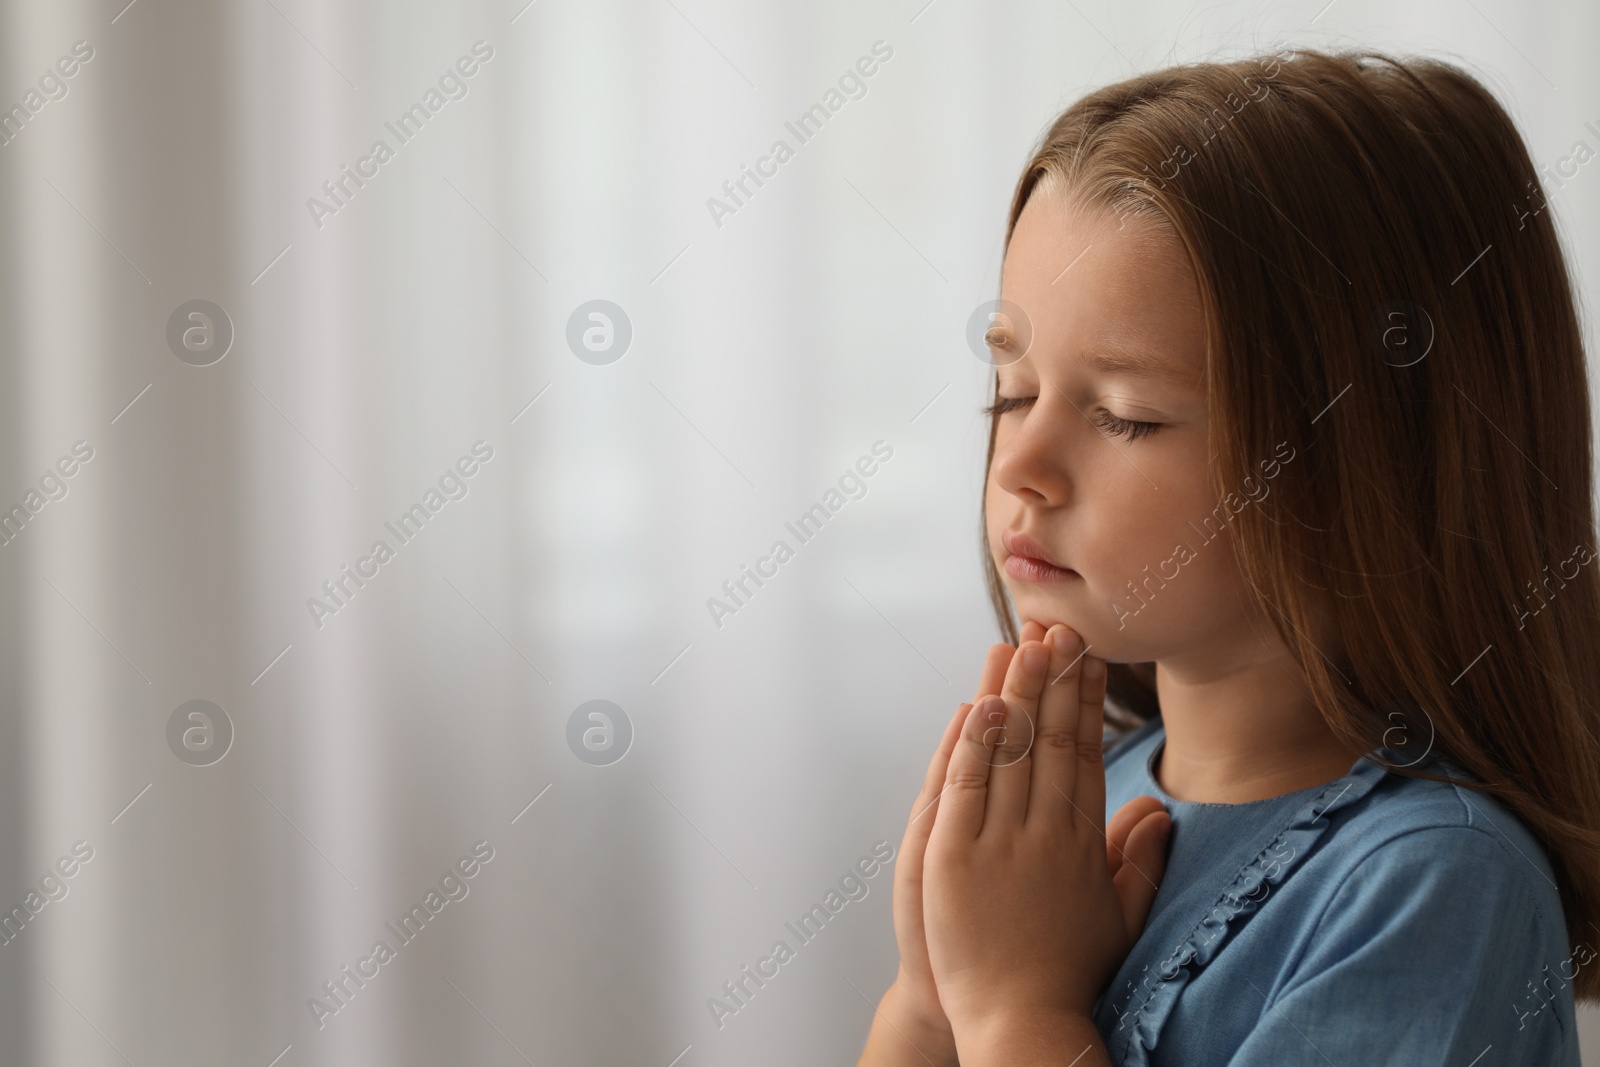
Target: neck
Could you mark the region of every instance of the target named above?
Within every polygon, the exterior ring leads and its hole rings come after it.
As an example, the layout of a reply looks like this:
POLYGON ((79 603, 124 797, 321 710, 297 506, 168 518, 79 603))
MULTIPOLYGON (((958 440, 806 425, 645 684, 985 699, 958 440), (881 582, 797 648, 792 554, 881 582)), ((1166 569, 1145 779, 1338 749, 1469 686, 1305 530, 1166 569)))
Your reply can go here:
POLYGON ((1310 788, 1336 779, 1347 773, 1360 753, 1346 747, 1324 722, 1288 660, 1274 660, 1217 670, 1205 667, 1157 662, 1156 680, 1166 738, 1155 776, 1162 789, 1175 799, 1208 803, 1245 803, 1310 788))

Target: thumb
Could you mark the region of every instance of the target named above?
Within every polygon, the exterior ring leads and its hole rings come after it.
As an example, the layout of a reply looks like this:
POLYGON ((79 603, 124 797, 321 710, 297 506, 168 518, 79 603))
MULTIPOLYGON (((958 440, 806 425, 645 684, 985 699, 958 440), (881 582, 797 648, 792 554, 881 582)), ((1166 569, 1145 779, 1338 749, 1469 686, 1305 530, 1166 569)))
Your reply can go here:
POLYGON ((1171 818, 1163 809, 1146 816, 1132 828, 1123 847, 1123 862, 1112 878, 1121 906, 1130 944, 1138 939, 1144 928, 1152 904, 1165 873, 1171 825, 1171 818))

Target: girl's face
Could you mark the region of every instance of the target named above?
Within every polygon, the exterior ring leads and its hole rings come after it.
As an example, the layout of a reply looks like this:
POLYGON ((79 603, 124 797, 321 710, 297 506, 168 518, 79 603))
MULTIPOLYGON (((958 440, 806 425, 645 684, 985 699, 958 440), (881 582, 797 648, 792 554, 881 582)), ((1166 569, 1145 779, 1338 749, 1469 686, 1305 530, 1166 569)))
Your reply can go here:
POLYGON ((993 556, 1023 621, 1067 624, 1103 659, 1120 662, 1168 661, 1219 652, 1261 627, 1251 617, 1226 524, 1209 480, 1203 322, 1197 284, 1182 246, 1171 232, 1146 221, 1083 213, 1051 189, 1038 189, 1031 195, 1014 230, 1004 263, 1002 298, 1020 307, 1032 328, 1026 355, 998 350, 998 430, 985 496, 987 531, 993 556))

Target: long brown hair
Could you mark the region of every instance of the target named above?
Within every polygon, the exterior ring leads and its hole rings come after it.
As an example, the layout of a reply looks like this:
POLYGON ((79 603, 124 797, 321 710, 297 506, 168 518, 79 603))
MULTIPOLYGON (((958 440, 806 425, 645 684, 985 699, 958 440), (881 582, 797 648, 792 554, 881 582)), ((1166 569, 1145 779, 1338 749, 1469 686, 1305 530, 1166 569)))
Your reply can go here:
MULTIPOLYGON (((1177 235, 1197 275, 1204 316, 1213 480, 1219 497, 1247 481, 1283 441, 1300 457, 1278 470, 1272 492, 1231 518, 1232 539, 1250 593, 1296 661, 1325 722, 1358 752, 1395 743, 1393 709, 1421 710, 1411 728, 1478 779, 1470 784, 1502 800, 1542 841, 1558 877, 1569 933, 1578 942, 1600 929, 1600 722, 1590 701, 1600 692, 1600 578, 1596 572, 1589 385, 1573 287, 1535 166, 1511 118, 1479 80, 1449 62, 1360 51, 1299 50, 1233 62, 1185 65, 1142 75, 1090 93, 1057 117, 1019 179, 1008 219, 1006 245, 1028 198, 1043 180, 1084 207, 1157 222, 1177 235), (1335 663, 1306 636, 1329 617, 1344 649, 1335 663)), ((1159 714, 1153 664, 1109 664, 1107 715, 1131 725, 1159 714)), ((985 576, 1003 636, 1015 644, 1018 628, 984 534, 985 576)), ((1600 999, 1600 968, 1582 969, 1574 982, 1578 999, 1600 999)), ((1394 767, 1394 772, 1437 779, 1419 766, 1394 767)))

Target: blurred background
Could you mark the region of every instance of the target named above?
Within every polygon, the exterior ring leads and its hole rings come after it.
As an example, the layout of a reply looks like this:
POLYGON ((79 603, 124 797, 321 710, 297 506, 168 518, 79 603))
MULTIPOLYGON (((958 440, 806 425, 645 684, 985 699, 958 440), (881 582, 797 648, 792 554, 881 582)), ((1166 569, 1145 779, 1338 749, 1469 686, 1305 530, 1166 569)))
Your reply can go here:
MULTIPOLYGON (((1600 150, 1600 8, 1571 0, 1052 3, 949 0, 771 5, 695 0, 319 3, 308 0, 8 2, 0 12, 0 398, 0 896, 0 1062, 32 1065, 807 1065, 854 1062, 896 963, 888 863, 939 734, 997 635, 983 589, 977 537, 988 369, 967 345, 968 318, 997 292, 1005 212, 1019 170, 1051 118, 1086 90, 1164 65, 1305 46, 1360 45, 1453 58, 1479 73, 1522 124, 1591 310, 1600 273, 1600 167, 1570 163, 1576 141, 1600 150), (843 906, 808 941, 788 929, 836 889, 843 906), (746 977, 782 938, 797 949, 759 988, 746 977)), ((1586 1011, 1588 1063, 1600 1064, 1600 1028, 1586 1011)))

